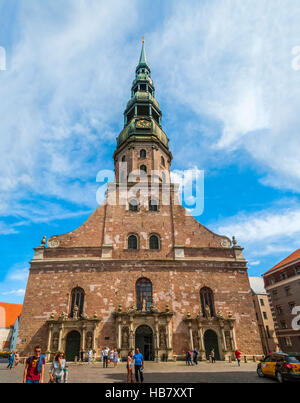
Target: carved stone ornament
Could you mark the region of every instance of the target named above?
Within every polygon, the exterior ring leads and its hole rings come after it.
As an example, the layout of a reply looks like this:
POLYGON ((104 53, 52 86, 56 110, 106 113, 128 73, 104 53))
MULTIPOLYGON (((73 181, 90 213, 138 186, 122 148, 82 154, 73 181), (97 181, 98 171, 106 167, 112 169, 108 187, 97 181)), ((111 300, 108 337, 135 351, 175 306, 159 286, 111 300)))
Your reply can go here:
POLYGON ((230 248, 231 244, 232 243, 228 240, 224 239, 221 241, 221 246, 224 248, 230 248))
POLYGON ((48 242, 48 247, 51 248, 55 248, 59 247, 60 243, 58 239, 54 238, 55 239, 50 239, 48 242))

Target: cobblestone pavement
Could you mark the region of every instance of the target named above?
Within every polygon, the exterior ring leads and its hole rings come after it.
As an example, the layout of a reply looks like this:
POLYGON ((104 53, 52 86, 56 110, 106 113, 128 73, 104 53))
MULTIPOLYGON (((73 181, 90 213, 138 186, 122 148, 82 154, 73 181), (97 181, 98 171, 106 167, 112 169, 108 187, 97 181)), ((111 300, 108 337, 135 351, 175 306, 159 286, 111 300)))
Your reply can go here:
MULTIPOLYGON (((145 365, 145 383, 226 383, 230 382, 239 383, 276 383, 276 381, 268 378, 259 378, 256 373, 257 364, 253 363, 242 364, 240 369, 235 362, 231 364, 222 362, 218 362, 215 364, 205 363, 201 363, 197 366, 187 367, 184 362, 170 363, 161 363, 159 364, 147 362, 145 365)), ((123 383, 127 381, 126 364, 121 362, 117 368, 111 368, 103 369, 101 364, 69 364, 69 383, 123 383)), ((22 382, 24 365, 20 365, 11 371, 6 369, 7 363, 0 363, 0 383, 17 383, 22 382)), ((46 366, 45 383, 49 380, 48 374, 49 366, 46 366)))

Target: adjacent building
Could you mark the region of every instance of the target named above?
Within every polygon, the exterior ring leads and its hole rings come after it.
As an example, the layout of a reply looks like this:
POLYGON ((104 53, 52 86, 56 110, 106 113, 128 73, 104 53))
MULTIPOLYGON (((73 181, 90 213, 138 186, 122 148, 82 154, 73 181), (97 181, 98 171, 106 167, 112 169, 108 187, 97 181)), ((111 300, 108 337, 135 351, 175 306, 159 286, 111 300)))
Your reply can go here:
POLYGON ((300 248, 272 268, 263 275, 265 285, 268 295, 272 312, 279 344, 281 350, 287 352, 300 352, 300 248))
MULTIPOLYGON (((9 351, 11 348, 11 342, 17 339, 17 335, 18 323, 22 310, 22 305, 6 303, 0 303, 0 351, 5 352, 9 351)), ((13 343, 14 349, 17 343, 13 343)))
POLYGON ((264 354, 266 355, 273 351, 276 351, 278 348, 278 342, 275 331, 275 327, 272 313, 268 298, 267 293, 264 287, 264 282, 263 278, 259 277, 249 277, 252 293, 252 297, 259 329, 264 354))
POLYGON ((234 239, 214 233, 200 223, 185 210, 179 202, 178 185, 171 183, 170 174, 172 159, 168 138, 162 127, 162 116, 143 43, 141 55, 131 90, 131 96, 124 113, 124 127, 117 139, 117 146, 113 157, 115 165, 115 181, 109 184, 105 201, 80 228, 63 235, 51 236, 47 243, 45 238, 35 252, 31 265, 20 324, 18 348, 24 356, 32 352, 35 344, 40 344, 50 359, 59 350, 65 350, 68 360, 81 359, 89 348, 93 348, 98 358, 103 347, 117 348, 124 359, 136 346, 141 349, 146 360, 158 361, 167 356, 171 360, 183 357, 187 348, 198 348, 201 359, 206 359, 214 347, 216 359, 223 360, 233 356, 237 346, 244 355, 262 355, 262 349, 243 250, 234 239), (140 188, 135 192, 137 183, 140 188))

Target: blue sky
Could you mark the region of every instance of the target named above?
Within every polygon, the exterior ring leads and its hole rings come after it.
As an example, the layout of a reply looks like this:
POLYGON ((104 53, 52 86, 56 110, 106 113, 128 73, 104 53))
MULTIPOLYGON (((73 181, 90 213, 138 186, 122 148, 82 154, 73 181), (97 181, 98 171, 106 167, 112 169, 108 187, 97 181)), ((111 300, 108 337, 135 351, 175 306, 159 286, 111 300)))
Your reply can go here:
POLYGON ((249 275, 259 275, 299 247, 300 223, 300 161, 299 157, 300 139, 300 70, 293 68, 293 49, 300 45, 300 4, 298 0, 226 0, 222 1, 188 0, 181 1, 113 0, 109 2, 100 0, 0 0, 0 45, 7 50, 7 71, 0 71, 1 106, 0 111, 0 216, 0 301, 22 303, 33 247, 37 247, 43 237, 67 232, 79 226, 96 207, 96 176, 99 169, 113 169, 112 154, 116 145, 115 140, 123 125, 123 112, 130 95, 130 90, 141 47, 141 37, 145 34, 147 54, 156 88, 156 96, 163 112, 163 127, 170 139, 170 146, 174 156, 173 169, 179 171, 195 167, 205 170, 205 211, 198 221, 219 233, 237 237, 249 262, 249 275))

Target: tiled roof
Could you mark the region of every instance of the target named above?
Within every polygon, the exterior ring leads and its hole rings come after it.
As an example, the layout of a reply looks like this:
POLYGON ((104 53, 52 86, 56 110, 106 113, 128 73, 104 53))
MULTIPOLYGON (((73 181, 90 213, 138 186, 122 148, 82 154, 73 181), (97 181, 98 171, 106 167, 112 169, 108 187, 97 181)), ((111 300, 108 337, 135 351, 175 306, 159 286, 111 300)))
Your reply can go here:
POLYGON ((14 325, 15 322, 19 315, 21 314, 22 310, 22 305, 17 304, 5 303, 0 302, 0 328, 9 328, 14 325))
POLYGON ((282 266, 287 265, 287 264, 297 260, 298 259, 300 259, 300 249, 298 249, 290 255, 284 259, 272 268, 265 273, 264 275, 268 274, 276 269, 280 268, 282 266))
POLYGON ((250 285, 252 290, 254 294, 260 294, 258 295, 266 294, 266 291, 264 287, 264 280, 260 277, 249 277, 250 285))

